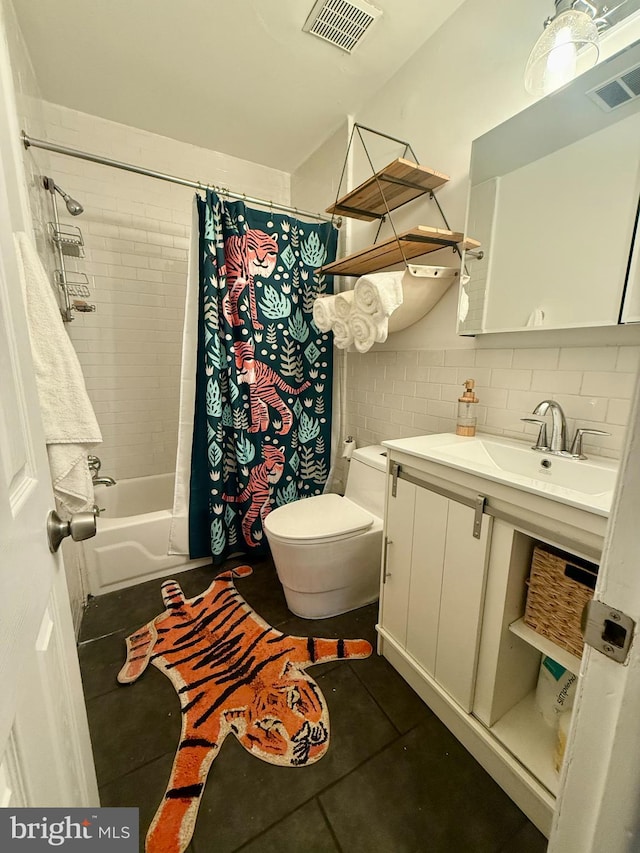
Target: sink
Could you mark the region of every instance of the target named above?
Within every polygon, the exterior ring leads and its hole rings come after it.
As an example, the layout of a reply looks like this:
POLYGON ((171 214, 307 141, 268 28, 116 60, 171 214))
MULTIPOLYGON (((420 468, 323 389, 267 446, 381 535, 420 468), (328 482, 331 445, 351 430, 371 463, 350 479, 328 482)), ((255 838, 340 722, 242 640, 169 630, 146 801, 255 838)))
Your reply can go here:
POLYGON ((595 457, 583 461, 535 451, 528 444, 498 437, 481 435, 471 438, 457 436, 453 434, 437 434, 383 442, 386 447, 464 471, 529 492, 541 494, 546 497, 602 515, 609 515, 618 468, 614 461, 595 457))

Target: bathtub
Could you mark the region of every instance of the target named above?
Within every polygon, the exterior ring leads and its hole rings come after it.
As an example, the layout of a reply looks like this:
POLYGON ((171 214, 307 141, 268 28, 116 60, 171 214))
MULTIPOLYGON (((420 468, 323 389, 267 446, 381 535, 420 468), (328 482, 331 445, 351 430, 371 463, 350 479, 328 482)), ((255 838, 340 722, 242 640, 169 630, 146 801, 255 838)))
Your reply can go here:
POLYGON ((115 486, 96 486, 96 504, 102 511, 98 519, 97 536, 82 543, 89 591, 92 595, 99 595, 169 574, 208 564, 212 558, 190 560, 185 556, 167 554, 173 500, 174 478, 172 473, 119 481, 115 486))

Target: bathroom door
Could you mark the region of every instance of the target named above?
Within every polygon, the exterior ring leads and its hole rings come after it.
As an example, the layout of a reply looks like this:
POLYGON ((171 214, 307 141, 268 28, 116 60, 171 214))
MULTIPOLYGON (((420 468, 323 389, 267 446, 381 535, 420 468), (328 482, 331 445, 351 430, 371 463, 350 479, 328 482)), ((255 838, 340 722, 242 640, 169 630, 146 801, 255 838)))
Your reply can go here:
POLYGON ((54 506, 12 233, 30 226, 10 71, 0 24, 0 807, 43 806, 91 806, 99 803, 63 565, 60 558, 49 553, 46 531, 46 517, 54 506))
POLYGON ((576 702, 549 849, 549 853, 632 853, 640 849, 640 541, 638 530, 640 511, 640 375, 628 428, 627 440, 608 528, 595 598, 631 617, 636 623, 635 634, 626 662, 623 666, 588 646, 582 663, 580 687, 576 702))

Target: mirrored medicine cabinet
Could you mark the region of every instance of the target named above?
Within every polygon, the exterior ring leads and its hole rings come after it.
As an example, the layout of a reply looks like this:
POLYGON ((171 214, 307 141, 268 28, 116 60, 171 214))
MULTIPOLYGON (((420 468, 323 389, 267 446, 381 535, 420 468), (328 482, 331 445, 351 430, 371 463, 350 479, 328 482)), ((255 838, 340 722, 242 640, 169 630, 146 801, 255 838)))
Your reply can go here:
POLYGON ((468 281, 461 283, 458 316, 458 334, 603 326, 640 322, 640 237, 638 223, 640 188, 640 40, 574 80, 571 84, 536 103, 473 142, 467 231, 482 242, 483 259, 467 258, 468 281))

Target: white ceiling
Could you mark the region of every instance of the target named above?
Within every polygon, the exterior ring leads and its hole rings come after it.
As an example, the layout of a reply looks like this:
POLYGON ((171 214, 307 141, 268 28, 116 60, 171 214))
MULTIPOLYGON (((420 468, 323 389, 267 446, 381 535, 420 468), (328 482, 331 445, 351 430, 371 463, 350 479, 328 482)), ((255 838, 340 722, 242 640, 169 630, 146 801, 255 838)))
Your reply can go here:
POLYGON ((383 14, 352 55, 301 31, 314 0, 54 0, 13 0, 44 98, 74 109, 291 172, 335 130, 348 113, 355 113, 461 4, 464 0, 373 0, 383 14))

